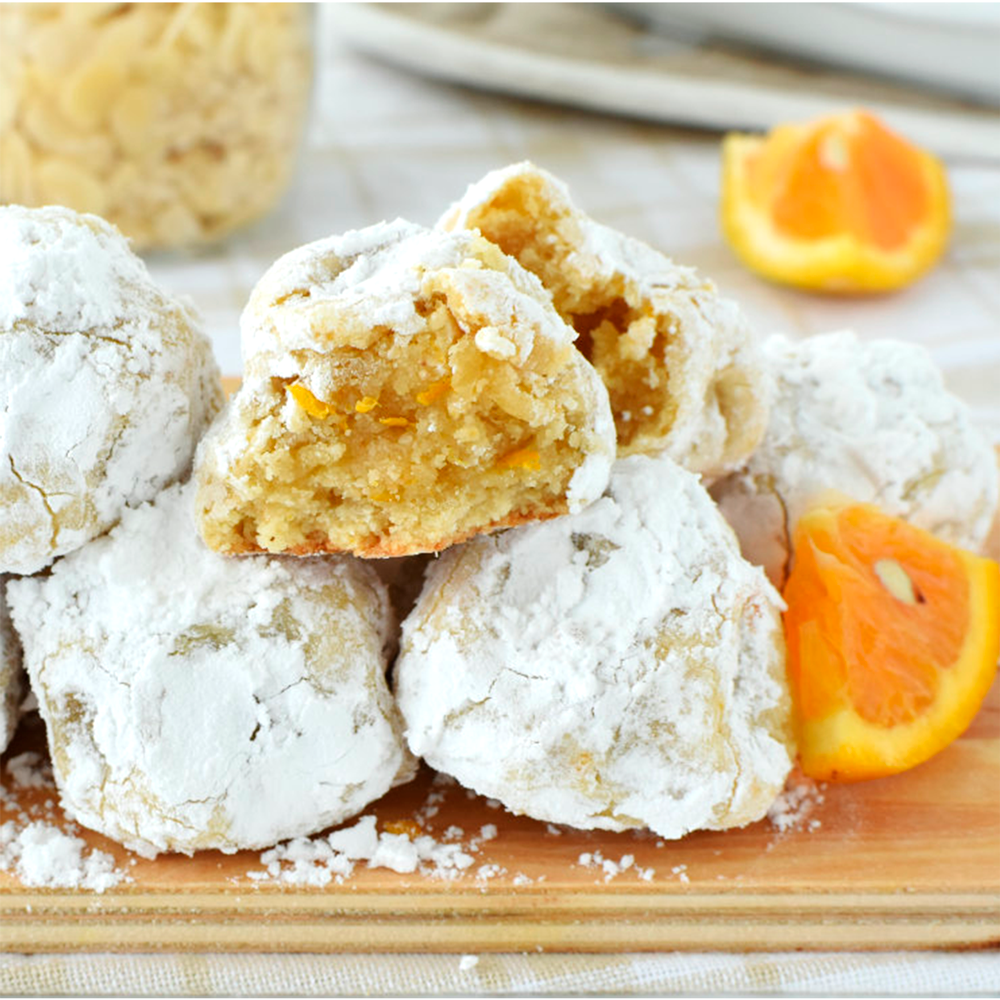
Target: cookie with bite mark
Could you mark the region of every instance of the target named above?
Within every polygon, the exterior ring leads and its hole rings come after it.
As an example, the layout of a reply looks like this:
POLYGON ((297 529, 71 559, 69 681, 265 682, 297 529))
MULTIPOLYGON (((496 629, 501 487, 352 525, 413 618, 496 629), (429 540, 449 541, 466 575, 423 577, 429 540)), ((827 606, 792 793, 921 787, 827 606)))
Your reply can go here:
POLYGON ((437 551, 478 533, 580 510, 603 491, 614 455, 614 430, 607 394, 596 372, 572 345, 576 335, 558 316, 537 279, 476 233, 445 233, 397 221, 311 243, 279 259, 259 282, 242 317, 245 381, 201 446, 197 463, 199 529, 210 548, 229 553, 265 551, 297 554, 348 551, 368 558, 437 551))
POLYGON ((746 460, 763 434, 767 415, 767 383, 762 379, 757 351, 746 321, 735 303, 720 296, 713 284, 644 243, 597 223, 575 206, 564 183, 531 163, 523 162, 492 172, 473 185, 438 223, 448 231, 476 229, 541 279, 562 318, 579 332, 578 347, 597 369, 608 388, 615 420, 619 455, 665 453, 684 467, 713 479, 746 460))

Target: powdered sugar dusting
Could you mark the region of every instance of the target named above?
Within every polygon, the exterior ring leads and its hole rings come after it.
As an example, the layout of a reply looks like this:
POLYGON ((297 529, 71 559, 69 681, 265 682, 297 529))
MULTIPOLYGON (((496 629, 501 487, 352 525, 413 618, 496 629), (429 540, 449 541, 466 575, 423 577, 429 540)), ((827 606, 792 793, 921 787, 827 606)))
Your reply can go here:
POLYGON ((761 819, 792 765, 781 721, 788 714, 777 598, 760 573, 738 557, 734 538, 696 478, 667 460, 636 457, 617 462, 608 492, 583 513, 477 540, 445 553, 430 569, 421 599, 404 624, 402 650, 396 669, 397 698, 407 722, 411 750, 480 793, 497 797, 512 811, 581 828, 628 829, 647 825, 672 839, 699 827, 722 828, 761 819))
POLYGON ((593 852, 584 852, 580 854, 576 862, 578 866, 585 868, 596 869, 601 873, 603 882, 608 883, 625 873, 631 871, 642 881, 652 881, 655 875, 655 868, 644 868, 636 864, 634 855, 630 854, 622 855, 618 861, 605 857, 599 849, 593 852))
POLYGON ((125 506, 144 501, 187 473, 196 442, 222 403, 222 392, 210 345, 188 303, 162 293, 118 232, 99 219, 60 208, 30 209, 0 206, 0 400, 0 485, 8 527, 0 543, 0 572, 33 574, 113 526, 125 506))
POLYGON ((331 345, 363 348, 389 328, 398 336, 411 336, 425 327, 416 305, 423 292, 456 290, 483 334, 475 340, 482 351, 501 357, 515 357, 523 364, 537 335, 557 343, 570 344, 577 336, 551 309, 549 297, 536 278, 474 233, 449 233, 427 229, 399 219, 302 245, 276 261, 255 288, 241 319, 243 358, 248 373, 266 369, 281 376, 281 358, 293 351, 322 349, 331 345), (503 336, 491 323, 499 321, 506 325, 503 336))
POLYGON ((77 837, 65 834, 55 826, 41 822, 31 822, 21 828, 13 820, 0 824, 0 868, 14 873, 27 886, 53 888, 82 888, 101 893, 128 879, 126 875, 115 868, 114 858, 105 852, 87 849, 86 842, 77 837))
POLYGON ((322 887, 333 881, 340 884, 352 876, 358 863, 363 861, 368 868, 386 868, 401 874, 418 873, 426 877, 451 880, 458 877, 475 863, 474 853, 478 851, 478 844, 464 845, 439 841, 427 833, 413 837, 376 830, 376 816, 366 814, 351 826, 334 832, 324 838, 297 839, 263 852, 260 857, 264 871, 250 870, 246 876, 259 884, 273 880, 284 884, 322 887))
POLYGON ((833 489, 856 501, 875 504, 889 514, 903 518, 949 542, 974 551, 982 545, 997 507, 999 486, 994 451, 973 423, 967 405, 945 389, 942 376, 927 352, 919 345, 891 340, 861 341, 853 332, 843 331, 794 341, 776 335, 764 343, 764 355, 777 387, 765 438, 744 469, 712 489, 723 512, 736 529, 747 558, 765 568, 773 582, 781 585, 787 572, 791 528, 818 494, 833 489))
POLYGON ((193 485, 166 489, 154 503, 126 512, 117 529, 58 562, 49 576, 10 581, 8 595, 13 621, 24 641, 26 665, 48 727, 63 800, 78 820, 149 857, 161 851, 262 848, 285 838, 313 833, 357 814, 396 783, 414 776, 414 763, 402 743, 401 723, 383 677, 391 623, 387 594, 372 570, 350 559, 227 559, 204 548, 193 524, 193 485))
POLYGON ((9 330, 17 323, 26 320, 45 329, 69 334, 111 328, 126 315, 135 315, 141 304, 134 299, 135 289, 151 283, 145 264, 129 250, 127 241, 114 227, 94 215, 79 215, 68 208, 53 207, 34 211, 15 206, 0 206, 0 330, 9 330))
POLYGON ((26 751, 7 759, 4 768, 10 775, 15 788, 44 788, 53 785, 54 779, 51 764, 47 758, 34 751, 26 751))

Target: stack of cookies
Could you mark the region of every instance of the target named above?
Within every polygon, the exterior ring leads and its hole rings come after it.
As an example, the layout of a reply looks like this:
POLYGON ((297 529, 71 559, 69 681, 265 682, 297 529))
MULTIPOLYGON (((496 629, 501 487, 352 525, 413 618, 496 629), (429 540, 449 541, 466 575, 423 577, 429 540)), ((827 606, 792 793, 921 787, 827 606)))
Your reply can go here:
MULTIPOLYGON (((663 837, 747 824, 765 815, 795 759, 778 594, 761 569, 745 559, 716 499, 777 584, 788 558, 788 525, 803 498, 825 488, 849 489, 967 545, 981 545, 998 498, 992 451, 919 350, 902 344, 860 345, 850 335, 757 346, 738 308, 691 270, 585 216, 558 180, 527 162, 487 175, 430 230, 400 220, 318 241, 281 257, 257 284, 242 318, 244 383, 220 413, 217 371, 188 308, 161 293, 110 226, 61 210, 0 209, 9 278, 0 337, 7 405, 0 428, 0 572, 14 574, 6 594, 45 723, 64 806, 79 821, 144 853, 261 847, 341 822, 414 773, 417 756, 518 813, 588 829, 650 828, 663 837)), ((0 678, 13 692, 18 671, 2 672, 11 638, 0 639, 0 678)))

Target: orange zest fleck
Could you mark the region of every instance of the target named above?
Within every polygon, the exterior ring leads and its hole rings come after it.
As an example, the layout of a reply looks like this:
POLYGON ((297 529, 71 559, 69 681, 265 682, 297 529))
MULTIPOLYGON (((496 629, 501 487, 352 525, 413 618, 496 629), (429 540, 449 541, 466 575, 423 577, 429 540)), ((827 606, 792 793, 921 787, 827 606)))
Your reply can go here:
POLYGON ((356 403, 354 408, 356 412, 362 414, 367 413, 374 409, 378 404, 378 399, 369 396, 365 396, 356 403))
POLYGON ((420 405, 425 406, 430 404, 450 390, 451 386, 450 378, 447 377, 429 385, 426 389, 416 394, 416 400, 420 405))
POLYGON ((328 417, 333 411, 333 407, 317 398, 305 385, 296 382, 288 385, 288 391, 303 410, 309 415, 315 418, 322 419, 328 417))
POLYGON ((501 458, 499 464, 507 468, 521 468, 528 471, 540 471, 541 467, 540 456, 537 450, 526 448, 522 448, 511 452, 501 458))
POLYGON ((410 425, 411 421, 404 417, 385 417, 383 418, 379 418, 379 423, 386 426, 395 427, 404 427, 410 425))
POLYGON ((386 822, 383 825, 384 832, 397 835, 404 834, 412 841, 423 834, 423 829, 417 821, 405 818, 386 822))
POLYGON ((824 501, 806 513, 795 528, 794 565, 784 589, 789 679, 795 710, 803 772, 820 780, 853 781, 896 773, 923 762, 947 746, 968 727, 994 679, 1000 650, 1000 568, 996 563, 954 547, 869 505, 824 501))

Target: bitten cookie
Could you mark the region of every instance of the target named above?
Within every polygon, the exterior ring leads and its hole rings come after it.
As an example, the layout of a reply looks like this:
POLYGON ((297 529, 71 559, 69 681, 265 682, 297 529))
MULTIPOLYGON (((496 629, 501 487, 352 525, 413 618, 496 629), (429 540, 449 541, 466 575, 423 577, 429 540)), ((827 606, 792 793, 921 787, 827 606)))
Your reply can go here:
POLYGON ((844 331, 793 341, 777 335, 764 342, 763 355, 776 386, 767 435, 743 470, 716 484, 711 491, 739 537, 745 557, 764 567, 774 584, 782 587, 788 572, 793 527, 815 496, 834 489, 856 501, 875 504, 890 515, 901 517, 955 545, 978 552, 986 537, 998 500, 998 477, 994 450, 972 422, 967 405, 946 390, 940 373, 923 347, 894 340, 861 341, 851 332, 844 331))
POLYGON ((713 477, 736 467, 747 458, 763 435, 767 417, 767 388, 761 376, 756 348, 737 304, 718 296, 714 285, 645 244, 599 224, 575 207, 564 184, 550 174, 525 161, 486 175, 438 223, 446 229, 477 229, 541 279, 561 316, 580 333, 577 346, 594 365, 609 389, 620 455, 664 452, 688 469, 713 477))
POLYGON ((472 789, 500 800, 513 812, 577 827, 617 830, 647 826, 668 839, 696 830, 740 826, 762 817, 782 787, 792 762, 790 703, 784 675, 784 648, 778 597, 759 570, 741 559, 735 538, 696 477, 665 458, 634 457, 617 462, 606 495, 578 515, 475 540, 443 554, 432 566, 417 606, 404 623, 402 646, 396 669, 396 690, 411 750, 472 789))
POLYGON ((260 848, 290 837, 307 835, 348 818, 415 771, 384 676, 392 621, 385 589, 367 566, 344 558, 292 560, 264 557, 231 561, 205 549, 193 528, 193 488, 174 486, 148 505, 126 512, 116 530, 57 563, 48 577, 12 581, 7 590, 14 623, 24 642, 25 661, 47 728, 52 760, 64 807, 76 820, 149 857, 163 851, 260 848))
POLYGON ((0 470, 0 572, 32 574, 112 527, 126 507, 152 498, 162 487, 186 475, 198 439, 223 402, 211 347, 188 304, 160 290, 118 231, 100 219, 61 208, 26 209, 0 206, 0 470))
POLYGON ((326 239, 297 249, 274 264, 255 289, 241 321, 246 378, 226 413, 206 437, 197 460, 199 527, 209 547, 227 553, 351 551, 362 556, 393 556, 438 550, 479 532, 579 510, 603 491, 614 454, 614 430, 606 392, 597 374, 573 346, 574 332, 561 321, 537 279, 476 234, 447 234, 399 221, 326 239))

